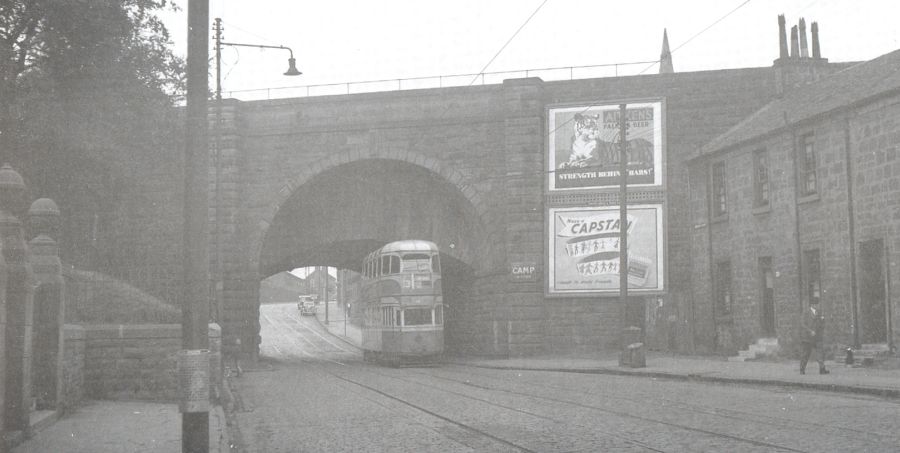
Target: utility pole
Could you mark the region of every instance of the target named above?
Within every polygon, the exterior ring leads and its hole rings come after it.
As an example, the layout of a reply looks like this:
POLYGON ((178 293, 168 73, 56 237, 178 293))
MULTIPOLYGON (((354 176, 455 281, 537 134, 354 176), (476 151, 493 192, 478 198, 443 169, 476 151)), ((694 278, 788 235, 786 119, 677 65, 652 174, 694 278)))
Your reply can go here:
POLYGON ((324 291, 325 311, 325 324, 327 325, 329 322, 329 312, 328 289, 328 266, 324 266, 321 268, 323 271, 324 286, 323 284, 324 291))
POLYGON ((221 69, 221 42, 224 30, 220 18, 214 19, 216 75, 215 112, 214 133, 214 163, 215 167, 214 196, 214 234, 213 241, 215 260, 215 273, 213 282, 216 322, 221 323, 224 310, 224 270, 222 257, 221 236, 221 176, 222 172, 221 127, 223 111, 222 104, 221 69))
POLYGON ((626 135, 627 131, 626 104, 620 104, 619 109, 620 115, 619 140, 620 138, 619 177, 620 184, 619 197, 619 206, 620 210, 619 221, 619 292, 620 304, 624 313, 627 313, 628 293, 628 268, 627 235, 628 231, 627 216, 627 144, 626 135))
POLYGON ((339 301, 337 305, 341 307, 343 313, 344 327, 344 335, 347 336, 347 319, 349 316, 349 312, 346 301, 345 282, 346 275, 344 269, 337 269, 336 274, 337 272, 338 292, 338 297, 339 301))
POLYGON ((209 362, 208 345, 209 293, 208 208, 208 141, 207 106, 208 84, 209 0, 188 0, 188 37, 184 191, 182 330, 182 350, 179 354, 178 380, 182 418, 182 453, 207 453, 209 449, 209 362))

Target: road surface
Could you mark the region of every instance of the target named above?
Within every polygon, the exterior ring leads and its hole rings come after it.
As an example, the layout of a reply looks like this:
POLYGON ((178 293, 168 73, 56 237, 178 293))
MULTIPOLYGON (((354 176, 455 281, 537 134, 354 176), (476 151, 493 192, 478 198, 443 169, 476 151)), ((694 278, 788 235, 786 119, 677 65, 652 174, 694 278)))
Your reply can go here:
POLYGON ((425 368, 387 368, 365 363, 356 348, 328 334, 314 317, 301 317, 295 303, 261 306, 261 365, 231 381, 239 405, 231 420, 235 451, 248 452, 695 452, 707 451, 724 452, 888 452, 900 450, 900 404, 896 400, 772 387, 730 386, 635 377, 553 372, 496 370, 449 364, 425 368))

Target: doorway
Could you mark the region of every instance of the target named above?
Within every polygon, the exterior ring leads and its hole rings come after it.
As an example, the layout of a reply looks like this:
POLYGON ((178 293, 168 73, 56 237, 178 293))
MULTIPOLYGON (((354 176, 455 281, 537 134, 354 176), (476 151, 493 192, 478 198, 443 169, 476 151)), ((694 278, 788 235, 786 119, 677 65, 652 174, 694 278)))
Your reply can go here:
POLYGON ((886 285, 884 261, 885 257, 883 239, 876 239, 862 242, 859 251, 859 301, 860 341, 864 344, 887 343, 887 326, 886 285))
POLYGON ((759 257, 759 263, 761 290, 761 297, 760 310, 762 335, 768 338, 776 337, 775 320, 774 276, 771 257, 759 257))

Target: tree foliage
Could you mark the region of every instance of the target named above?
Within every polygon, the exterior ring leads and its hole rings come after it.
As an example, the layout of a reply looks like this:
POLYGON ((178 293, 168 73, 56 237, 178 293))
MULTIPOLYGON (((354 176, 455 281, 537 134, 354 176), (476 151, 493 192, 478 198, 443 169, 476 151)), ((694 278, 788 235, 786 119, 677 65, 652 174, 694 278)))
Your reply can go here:
MULTIPOLYGON (((160 184, 158 174, 176 180, 182 126, 176 104, 184 83, 184 62, 173 54, 168 31, 156 14, 175 7, 170 0, 0 0, 0 164, 10 162, 24 177, 33 197, 51 197, 60 205, 63 227, 60 238, 61 258, 79 268, 110 273, 122 264, 118 260, 128 241, 119 239, 119 232, 136 228, 147 218, 130 215, 128 209, 150 211, 133 200, 145 192, 147 184, 160 184)), ((169 210, 177 210, 177 206, 165 206, 169 210)))
POLYGON ((168 0, 0 0, 0 98, 4 106, 0 112, 0 150, 4 159, 14 160, 21 167, 35 167, 35 156, 48 157, 75 152, 108 151, 141 143, 150 144, 160 133, 159 127, 170 126, 171 108, 183 83, 183 62, 173 54, 168 31, 156 14, 165 8, 175 8, 168 0))

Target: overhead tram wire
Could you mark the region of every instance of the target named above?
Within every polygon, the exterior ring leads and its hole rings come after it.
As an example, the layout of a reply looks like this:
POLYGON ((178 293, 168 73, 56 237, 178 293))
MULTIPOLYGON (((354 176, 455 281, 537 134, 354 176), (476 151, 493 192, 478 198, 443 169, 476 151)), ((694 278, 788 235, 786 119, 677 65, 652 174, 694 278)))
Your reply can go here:
POLYGON ((471 86, 477 79, 480 75, 484 74, 487 69, 502 52, 531 20, 542 8, 549 0, 544 0, 509 38, 495 54, 484 66, 468 85, 471 86))
MULTIPOLYGON (((467 86, 470 86, 476 82, 479 77, 483 75, 486 70, 502 52, 524 28, 537 14, 549 0, 543 0, 541 3, 516 30, 510 37, 483 67, 479 72, 467 86)), ((424 138, 425 133, 420 131, 409 143, 409 148, 412 149, 424 138)), ((436 123, 441 120, 449 109, 449 105, 445 104, 444 108, 432 123, 436 123)), ((345 109, 349 109, 349 105, 345 109)))
MULTIPOLYGON (((670 51, 669 54, 673 54, 678 50, 686 45, 740 9, 748 4, 751 0, 744 0, 743 2, 733 9, 710 24, 670 51)), ((579 113, 584 114, 593 107, 606 103, 606 101, 599 98, 589 102, 591 103, 583 110, 579 113)), ((570 123, 574 119, 570 119, 557 126, 554 130, 550 131, 551 134, 556 132, 564 126, 570 123)), ((657 60, 635 75, 640 75, 661 62, 657 60)), ((813 3, 814 3, 819 0, 814 0, 813 3)))
MULTIPOLYGON (((471 86, 486 70, 493 62, 512 41, 537 14, 549 0, 544 0, 518 28, 484 66, 468 85, 471 86)), ((670 51, 671 54, 683 47, 752 1, 753 0, 744 0, 742 3, 695 34, 693 36, 670 51)), ((580 113, 585 113, 591 108, 606 103, 604 99, 597 98, 588 102, 590 104, 580 113)), ((526 175, 549 174, 555 173, 555 170, 542 170, 533 172, 527 172, 526 175)), ((571 118, 558 126, 549 133, 553 134, 572 122, 571 118)), ((410 148, 417 144, 424 137, 424 133, 419 133, 414 140, 410 142, 410 148)), ((446 113, 450 106, 445 106, 445 107, 434 121, 440 120, 446 113)), ((659 60, 657 60, 636 75, 642 74, 659 63, 659 60)), ((648 131, 634 137, 641 137, 655 133, 655 129, 652 131, 648 131)), ((508 177, 506 176, 502 176, 488 179, 498 179, 508 177)), ((819 0, 814 0, 814 3, 819 0)))
MULTIPOLYGON (((524 28, 550 0, 543 0, 528 17, 505 42, 500 48, 473 78, 467 86, 472 86, 477 80, 479 76, 483 77, 483 75, 487 69, 524 28)), ((410 141, 409 148, 411 149, 417 145, 424 137, 425 133, 421 131, 410 141)), ((445 103, 443 109, 433 122, 436 123, 442 119, 450 108, 450 104, 445 103)))

